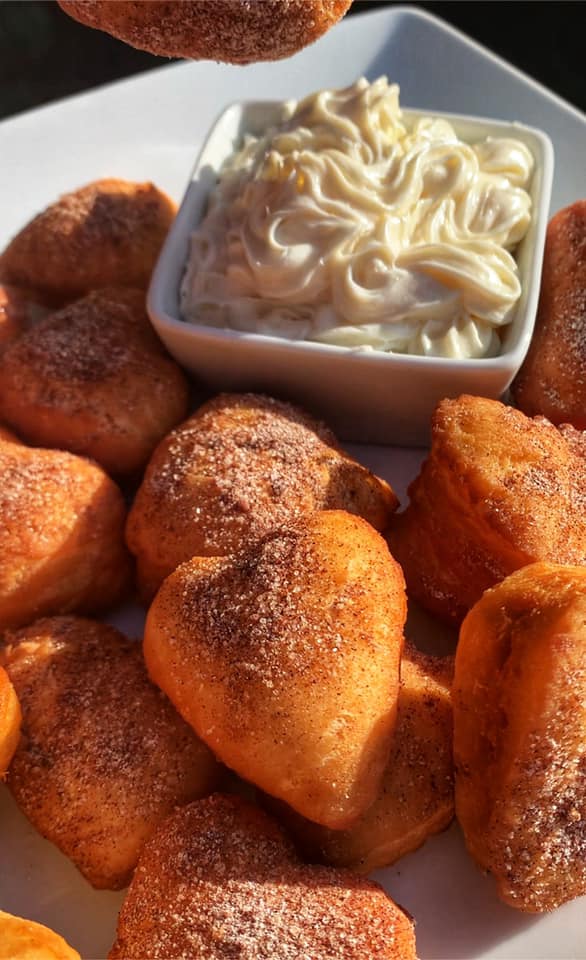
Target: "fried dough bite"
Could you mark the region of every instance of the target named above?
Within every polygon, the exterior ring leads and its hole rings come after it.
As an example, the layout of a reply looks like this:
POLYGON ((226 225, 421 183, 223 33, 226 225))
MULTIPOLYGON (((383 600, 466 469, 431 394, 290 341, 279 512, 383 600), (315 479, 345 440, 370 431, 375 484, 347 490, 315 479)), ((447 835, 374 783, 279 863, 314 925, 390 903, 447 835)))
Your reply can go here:
POLYGON ((5 670, 0 666, 0 781, 4 778, 18 744, 20 735, 21 713, 17 696, 5 670))
POLYGON ((166 353, 147 320, 142 291, 118 288, 96 291, 52 314, 9 346, 0 360, 0 415, 29 441, 38 445, 63 448, 96 459, 108 472, 123 475, 142 468, 160 439, 186 415, 188 407, 188 384, 179 367, 166 353))
POLYGON ((0 656, 19 697, 23 714, 22 741, 13 758, 7 783, 19 806, 40 833, 69 857, 94 888, 119 889, 128 883, 142 846, 159 822, 178 805, 208 794, 215 786, 220 767, 161 692, 148 679, 139 642, 129 640, 111 626, 77 617, 45 618, 17 632, 7 633, 0 656))
POLYGON ((74 19, 88 26, 104 31, 137 48, 161 56, 211 60, 239 64, 278 60, 291 55, 316 40, 342 18, 351 4, 351 0, 264 0, 252 3, 247 0, 184 0, 174 3, 155 0, 146 3, 141 0, 58 0, 60 7, 74 19))
POLYGON ((0 284, 0 356, 4 351, 6 346, 14 340, 40 319, 46 315, 47 309, 35 301, 35 295, 30 291, 10 285, 0 284))
POLYGON ((66 943, 64 939, 55 932, 41 924, 0 911, 0 960, 81 960, 80 955, 66 943))
POLYGON ((482 869, 493 873, 500 897, 512 906, 527 912, 549 911, 586 891, 586 568, 539 563, 522 568, 484 595, 464 620, 457 650, 453 697, 454 709, 457 814, 470 852, 482 869))
POLYGON ((529 415, 542 414, 555 424, 567 422, 582 430, 586 430, 586 198, 558 212, 549 223, 546 238, 539 305, 535 329, 526 359, 512 386, 512 393, 519 408, 529 415))
POLYGON ((84 459, 60 451, 32 449, 20 444, 0 440, 0 629, 21 626, 40 616, 68 612, 97 612, 111 607, 123 597, 130 584, 131 563, 122 539, 126 512, 122 494, 112 480, 96 465, 84 459))
POLYGON ((304 819, 280 802, 267 799, 268 808, 290 831, 305 859, 315 860, 365 873, 387 866, 421 846, 430 836, 446 828, 454 817, 454 796, 452 747, 453 731, 450 687, 453 671, 453 659, 428 656, 408 647, 401 661, 401 681, 396 728, 392 736, 391 753, 385 772, 381 794, 355 825, 347 830, 330 830, 304 819))
POLYGON ((311 819, 336 829, 354 823, 378 796, 390 748, 390 735, 395 723, 406 606, 403 576, 382 538, 363 520, 341 511, 320 512, 273 533, 236 558, 195 558, 182 565, 165 581, 148 613, 143 650, 150 674, 200 736, 229 768, 311 819))
POLYGON ((238 551, 270 531, 318 509, 343 509, 362 516, 378 530, 384 529, 399 502, 389 486, 341 450, 332 431, 297 407, 257 394, 221 394, 201 407, 193 416, 162 441, 151 460, 129 516, 126 535, 129 548, 137 557, 139 586, 146 601, 152 597, 163 580, 181 563, 195 556, 224 556, 238 551))
POLYGON ((455 400, 443 400, 433 416, 431 452, 419 475, 409 488, 411 502, 405 512, 393 519, 389 539, 393 553, 403 567, 409 593, 426 609, 449 622, 459 623, 484 591, 518 568, 539 560, 570 564, 586 564, 586 460, 578 451, 578 439, 558 430, 543 418, 532 419, 496 401, 464 395, 455 400))
POLYGON ((0 256, 0 281, 38 291, 45 302, 58 306, 103 287, 118 286, 146 289, 156 260, 176 211, 176 204, 151 183, 135 183, 117 179, 102 179, 91 183, 61 197, 32 220, 15 236, 0 256))
POLYGON ((344 870, 301 864, 278 826, 261 811, 240 798, 216 795, 183 808, 165 821, 145 847, 119 917, 116 941, 109 954, 109 960, 130 960, 134 958, 190 960, 195 957, 216 960, 234 956, 244 960, 287 960, 294 958, 361 960, 416 960, 413 922, 390 898, 379 885, 344 870))

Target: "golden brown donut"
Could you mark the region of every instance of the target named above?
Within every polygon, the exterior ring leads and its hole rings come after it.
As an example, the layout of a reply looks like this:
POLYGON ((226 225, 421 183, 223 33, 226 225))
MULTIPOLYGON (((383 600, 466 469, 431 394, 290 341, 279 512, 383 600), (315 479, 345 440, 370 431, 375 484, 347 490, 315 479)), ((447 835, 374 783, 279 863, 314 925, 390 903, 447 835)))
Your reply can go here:
POLYGON ((129 516, 126 535, 129 548, 137 557, 139 585, 146 600, 153 596, 163 579, 182 562, 194 556, 223 556, 243 549, 253 540, 305 514, 320 509, 343 509, 362 516, 378 529, 384 529, 399 502, 389 486, 341 450, 332 432, 299 408, 264 396, 249 394, 222 394, 200 407, 196 413, 161 442, 152 457, 129 516))
POLYGON ((50 315, 9 346, 0 360, 0 416, 30 442, 43 446, 57 447, 94 458, 108 471, 115 474, 132 473, 142 467, 161 438, 186 415, 188 406, 188 384, 179 367, 166 353, 151 327, 145 311, 143 292, 134 290, 109 288, 94 292, 50 315))
POLYGON ((459 623, 484 591, 520 567, 539 560, 571 564, 586 564, 586 458, 578 452, 579 439, 568 432, 560 431, 543 418, 530 419, 521 412, 493 400, 469 396, 440 402, 432 420, 432 441, 430 454, 409 490, 411 501, 406 511, 391 520, 390 547, 403 568, 409 592, 429 611, 450 622, 459 623))
POLYGON ((5 347, 46 314, 47 309, 35 301, 35 294, 28 290, 5 284, 0 284, 0 356, 4 351, 5 347))
POLYGON ((531 912, 548 911, 586 892, 585 826, 586 822, 586 568, 539 563, 523 568, 483 595, 463 622, 457 652, 453 695, 454 709, 456 780, 456 811, 470 851, 482 869, 494 874, 500 898, 518 909, 531 912))
POLYGON ((45 618, 19 631, 6 634, 0 656, 20 700, 23 715, 22 740, 14 756, 7 783, 20 808, 42 835, 60 847, 93 886, 116 890, 128 884, 143 844, 160 822, 179 805, 206 795, 216 786, 219 770, 216 761, 163 695, 149 682, 139 642, 129 640, 110 626, 77 617, 45 618))
POLYGON ((316 40, 343 17, 353 0, 234 0, 151 0, 147 4, 141 0, 58 0, 60 7, 74 19, 88 26, 102 30, 131 45, 159 56, 211 60, 239 64, 282 59, 289 56, 316 40))
POLYGON ((378 885, 344 870, 301 864, 281 831, 264 813, 238 797, 216 795, 185 807, 166 820, 145 847, 118 920, 117 938, 109 954, 110 960, 137 958, 185 960, 224 960, 230 956, 242 960, 285 960, 305 958, 330 960, 416 960, 413 922, 378 885))
POLYGON ((72 948, 66 942, 63 938, 45 926, 35 922, 8 914, 0 910, 0 959, 5 960, 81 960, 80 955, 72 948))
POLYGON ((89 184, 63 196, 28 223, 13 239, 0 257, 0 281, 36 290, 47 302, 60 305, 101 287, 122 286, 146 289, 159 252, 176 211, 176 205, 151 183, 134 183, 116 179, 103 179, 89 184))
POLYGON ((59 451, 31 449, 22 445, 0 440, 0 629, 21 626, 40 616, 73 611, 95 612, 109 608, 122 598, 129 586, 131 564, 122 539, 126 512, 122 495, 111 479, 96 465, 84 459, 59 451))
POLYGON ((0 781, 4 778, 19 741, 20 734, 21 714, 19 703, 14 689, 5 670, 0 666, 0 781))
POLYGON ((582 430, 586 430, 586 198, 558 212, 549 223, 546 238, 539 306, 534 334, 526 359, 511 388, 517 405, 528 415, 542 414, 555 424, 567 422, 582 430))
POLYGON ((421 846, 431 835, 446 828, 454 817, 454 795, 452 745, 453 733, 451 695, 453 660, 427 656, 407 646, 401 661, 401 681, 396 728, 392 735, 391 754, 385 772, 381 794, 355 825, 346 830, 331 830, 302 818, 280 802, 267 800, 268 809, 290 830, 305 859, 311 862, 319 861, 365 873, 387 866, 421 846))
POLYGON ((340 511, 325 511, 302 519, 294 526, 275 531, 235 558, 195 558, 182 565, 164 582, 147 616, 143 651, 151 678, 165 691, 185 719, 226 765, 266 792, 286 802, 304 816, 333 828, 344 828, 355 822, 377 797, 390 750, 390 735, 395 723, 406 606, 403 576, 381 536, 362 519, 340 511))

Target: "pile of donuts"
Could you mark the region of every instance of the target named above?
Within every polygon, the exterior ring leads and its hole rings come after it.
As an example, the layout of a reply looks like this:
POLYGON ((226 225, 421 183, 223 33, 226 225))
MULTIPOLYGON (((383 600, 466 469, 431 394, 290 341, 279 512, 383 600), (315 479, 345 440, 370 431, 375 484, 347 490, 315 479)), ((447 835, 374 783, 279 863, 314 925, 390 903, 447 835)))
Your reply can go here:
MULTIPOLYGON (((145 310, 145 287, 175 207, 155 186, 105 179, 64 196, 23 228, 0 257, 0 770, 25 817, 99 889, 128 888, 110 958, 324 958, 409 960, 416 957, 414 922, 366 873, 395 862, 458 817, 472 858, 494 876, 500 897, 523 912, 547 911, 586 892, 586 441, 585 318, 586 202, 561 213, 550 224, 537 336, 514 391, 520 409, 470 395, 440 402, 433 419, 431 448, 402 511, 391 487, 345 453, 328 427, 291 403, 255 394, 223 394, 193 407, 191 385, 152 332, 145 310), (408 596, 432 615, 460 629, 455 658, 425 655, 404 639, 408 596), (134 596, 149 610, 141 643, 96 618, 134 596), (559 331, 571 312, 574 334, 561 343, 559 331)), ((0 913, 0 953, 15 957, 32 944, 38 957, 79 957, 61 938, 39 925, 0 913)))

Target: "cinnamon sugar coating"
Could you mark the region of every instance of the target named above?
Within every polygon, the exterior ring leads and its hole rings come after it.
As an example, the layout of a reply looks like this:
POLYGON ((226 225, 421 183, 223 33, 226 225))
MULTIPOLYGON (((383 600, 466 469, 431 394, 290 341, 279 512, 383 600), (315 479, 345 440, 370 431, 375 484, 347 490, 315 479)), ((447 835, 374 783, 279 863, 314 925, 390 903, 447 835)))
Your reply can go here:
POLYGON ((131 569, 130 560, 124 544, 123 533, 126 511, 122 496, 117 486, 98 466, 87 460, 61 451, 32 449, 10 441, 0 440, 0 629, 24 625, 39 616, 77 611, 86 613, 106 610, 123 598, 129 586, 131 569))
POLYGON ((103 287, 122 286, 146 289, 162 244, 176 212, 176 205, 151 183, 135 183, 111 178, 95 181, 62 196, 33 219, 15 236, 0 256, 0 281, 36 291, 48 302, 59 305, 103 287))
POLYGON ((179 367, 166 353, 148 322, 142 291, 120 288, 110 288, 94 292, 50 315, 8 347, 0 361, 0 415, 29 441, 38 445, 63 448, 95 459, 108 471, 115 474, 131 473, 142 467, 161 438, 187 414, 188 384, 179 367))
POLYGON ((393 518, 389 538, 392 551, 403 567, 408 590, 426 609, 448 621, 459 623, 484 591, 517 569, 538 560, 578 565, 586 564, 586 460, 581 437, 569 428, 560 431, 543 418, 530 419, 519 411, 492 400, 464 395, 456 400, 442 400, 433 417, 431 451, 418 476, 409 489, 410 503, 405 512, 393 518))
POLYGON ((289 56, 317 39, 344 16, 352 0, 210 0, 184 0, 180 3, 155 0, 145 3, 140 0, 59 0, 60 7, 73 18, 86 25, 105 31, 133 46, 157 55, 195 59, 206 59, 238 64, 278 60, 289 56))
POLYGON ((457 651, 453 697, 454 707, 456 782, 456 811, 470 851, 480 866, 494 875, 500 897, 515 908, 530 912, 548 911, 586 892, 586 568, 539 563, 521 569, 482 596, 463 622, 457 651))
POLYGON ((43 836, 55 843, 75 864, 93 887, 117 889, 129 883, 140 849, 157 825, 178 805, 205 795, 215 787, 219 767, 209 752, 177 714, 165 696, 149 682, 139 642, 129 640, 112 627, 76 616, 41 619, 25 629, 5 635, 0 657, 18 694, 23 714, 22 739, 10 767, 8 785, 22 811, 43 836))
POLYGON ((539 305, 535 329, 527 357, 511 388, 519 408, 529 415, 542 414, 555 424, 567 422, 582 430, 586 430, 586 200, 580 200, 557 213, 549 223, 546 238, 539 305))
POLYGON ((342 509, 362 516, 377 529, 384 529, 399 502, 389 486, 342 451, 330 429, 297 407, 265 396, 250 394, 221 394, 199 408, 194 415, 162 441, 152 456, 129 516, 126 535, 129 548, 137 557, 138 577, 143 596, 150 600, 163 580, 181 563, 195 556, 222 556, 237 552, 272 530, 319 509, 342 509))
POLYGON ((390 736, 395 723, 406 606, 403 576, 382 538, 363 520, 340 511, 325 511, 270 534, 247 551, 232 558, 195 558, 180 566, 164 583, 148 613, 143 649, 150 674, 200 736, 226 765, 270 794, 284 800, 304 816, 333 828, 349 827, 371 804, 380 790, 390 748, 390 736))
POLYGON ((277 826, 260 811, 239 798, 216 795, 184 808, 165 822, 145 847, 119 918, 117 939, 109 955, 110 960, 164 960, 191 960, 195 957, 217 960, 236 957, 245 960, 416 960, 413 923, 378 885, 343 870, 302 864, 277 826))
POLYGON ((391 750, 380 795, 354 826, 344 830, 331 830, 300 817, 283 804, 266 798, 268 809, 290 829, 305 859, 353 869, 363 874, 388 866, 419 847, 432 835, 446 828, 454 817, 454 792, 452 747, 453 731, 451 697, 453 659, 427 656, 407 646, 401 661, 401 682, 398 701, 397 723, 391 738, 391 750))
POLYGON ((560 424, 559 430, 568 444, 571 450, 580 458, 586 461, 586 431, 579 430, 575 428, 570 424, 560 424))

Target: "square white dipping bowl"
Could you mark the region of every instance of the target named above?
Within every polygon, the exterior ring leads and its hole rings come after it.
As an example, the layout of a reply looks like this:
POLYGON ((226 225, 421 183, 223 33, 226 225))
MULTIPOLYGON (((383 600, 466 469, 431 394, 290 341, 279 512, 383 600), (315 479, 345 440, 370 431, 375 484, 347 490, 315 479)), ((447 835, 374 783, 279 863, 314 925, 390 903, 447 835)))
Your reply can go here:
POLYGON ((257 390, 299 403, 326 420, 341 438, 354 442, 409 445, 427 444, 431 414, 439 400, 466 392, 498 399, 505 392, 523 361, 531 339, 538 302, 542 262, 553 175, 553 147, 546 133, 520 124, 425 111, 403 110, 403 118, 407 125, 421 116, 442 116, 451 123, 460 139, 472 143, 487 137, 513 137, 525 143, 534 157, 535 167, 529 191, 532 199, 532 222, 516 253, 522 291, 512 322, 504 331, 502 352, 495 358, 458 360, 364 351, 305 341, 296 341, 183 322, 179 306, 179 291, 190 247, 190 236, 206 212, 207 200, 225 160, 238 148, 245 133, 259 135, 284 119, 282 102, 235 103, 222 113, 206 140, 195 165, 192 178, 158 260, 147 297, 150 319, 169 352, 209 390, 257 390))

